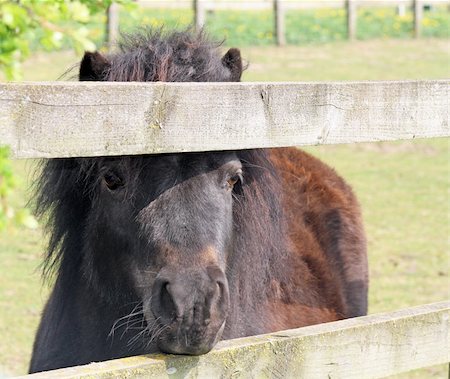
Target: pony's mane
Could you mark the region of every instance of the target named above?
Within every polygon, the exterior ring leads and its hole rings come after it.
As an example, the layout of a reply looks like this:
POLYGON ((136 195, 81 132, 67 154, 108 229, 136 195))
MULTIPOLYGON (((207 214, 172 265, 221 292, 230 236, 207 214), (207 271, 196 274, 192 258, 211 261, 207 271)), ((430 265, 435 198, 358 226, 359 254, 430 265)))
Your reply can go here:
MULTIPOLYGON (((254 309, 261 305, 266 296, 271 290, 270 279, 283 280, 290 275, 289 270, 291 269, 286 261, 288 253, 285 233, 286 229, 285 218, 283 214, 281 181, 278 173, 269 158, 269 150, 264 149, 241 150, 236 152, 243 165, 244 179, 245 184, 242 188, 242 194, 235 199, 234 208, 234 222, 237 234, 234 254, 228 262, 232 272, 237 278, 241 301, 241 306, 246 306, 254 309)), ((234 278, 229 278, 230 290, 233 285, 234 278)))
POLYGON ((131 34, 123 34, 117 52, 106 56, 109 66, 103 73, 103 81, 138 81, 142 82, 151 81, 178 82, 205 82, 226 81, 230 76, 230 72, 224 66, 221 59, 220 47, 222 43, 212 41, 203 30, 196 31, 191 28, 180 31, 166 31, 162 28, 157 29, 151 28, 142 28, 131 34))

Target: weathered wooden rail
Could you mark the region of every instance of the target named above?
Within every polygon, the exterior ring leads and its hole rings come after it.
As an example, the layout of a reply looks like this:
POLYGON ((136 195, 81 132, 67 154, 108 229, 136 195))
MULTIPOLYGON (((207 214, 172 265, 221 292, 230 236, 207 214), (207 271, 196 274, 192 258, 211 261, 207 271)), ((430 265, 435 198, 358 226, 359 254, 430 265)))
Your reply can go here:
POLYGON ((112 155, 216 150, 362 142, 449 136, 449 109, 448 105, 450 80, 431 81, 375 82, 293 83, 42 83, 0 84, 0 141, 11 146, 13 155, 18 158, 29 158, 112 155))
POLYGON ((204 379, 223 378, 342 378, 351 379, 380 378, 414 369, 448 362, 450 358, 450 302, 441 302, 384 314, 379 314, 268 334, 225 341, 221 341, 210 353, 199 357, 164 355, 151 355, 128 358, 58 370, 22 377, 27 379, 120 378, 124 377, 143 378, 200 378, 204 379))
MULTIPOLYGON (((317 144, 327 144, 450 136, 449 113, 449 96, 450 80, 431 81, 314 83, 44 83, 0 84, 0 145, 9 145, 16 158, 32 158, 115 155, 255 148, 317 144)), ((36 374, 28 378, 110 378, 114 377, 169 378, 359 378, 377 378, 414 369, 448 362, 450 350, 450 301, 386 313, 264 335, 220 342, 212 352, 200 357, 158 355, 129 358, 36 374)))

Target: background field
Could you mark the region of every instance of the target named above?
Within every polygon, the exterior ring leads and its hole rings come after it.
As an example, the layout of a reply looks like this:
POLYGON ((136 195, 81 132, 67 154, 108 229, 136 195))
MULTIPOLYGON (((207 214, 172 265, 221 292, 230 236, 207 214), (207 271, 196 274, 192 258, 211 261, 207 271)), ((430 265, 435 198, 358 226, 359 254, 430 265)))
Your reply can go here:
MULTIPOLYGON (((242 46, 266 46, 273 45, 275 41, 273 11, 207 11, 205 25, 208 33, 219 40, 226 39, 227 43, 242 46)), ((334 9, 323 8, 314 10, 288 10, 285 17, 286 41, 289 44, 313 44, 347 40, 346 13, 344 9, 334 9)), ((402 17, 397 14, 395 7, 383 8, 371 8, 364 7, 357 10, 357 39, 361 40, 394 38, 407 39, 413 36, 413 15, 412 10, 408 8, 402 17)), ((139 25, 158 27, 164 26, 168 28, 181 27, 188 27, 193 21, 193 9, 165 9, 137 8, 133 10, 121 10, 120 15, 120 30, 129 31, 139 25)), ((446 6, 435 6, 431 9, 424 12, 421 26, 423 38, 448 38, 450 31, 450 19, 448 10, 446 6)), ((95 17, 90 23, 83 27, 87 36, 99 46, 103 43, 105 36, 104 24, 107 18, 103 15, 95 17)), ((33 49, 42 49, 41 33, 28 35, 33 49)), ((73 22, 66 21, 62 25, 80 27, 73 22)), ((62 40, 62 48, 68 48, 67 40, 62 40)))
MULTIPOLYGON (((309 147, 307 150, 320 157, 334 167, 353 185, 362 205, 368 237, 371 281, 370 292, 370 313, 395 310, 404 307, 449 299, 449 200, 450 176, 448 139, 425 140, 341 146, 309 147)), ((251 63, 243 79, 247 81, 341 80, 443 78, 449 76, 449 44, 444 38, 423 40, 378 40, 350 43, 344 41, 312 46, 293 46, 278 48, 269 46, 244 48, 243 55, 251 63)), ((38 266, 45 245, 40 228, 34 230, 12 227, 0 233, 0 260, 1 264, 0 287, 0 333, 2 340, 0 347, 0 374, 20 374, 26 371, 30 355, 32 341, 42 307, 48 293, 48 287, 41 287, 38 266)), ((78 58, 68 52, 48 54, 37 53, 26 65, 25 80, 55 80, 78 58)), ((24 205, 31 196, 27 189, 33 184, 34 161, 15 161, 18 182, 13 201, 16 206, 24 205)), ((445 378, 445 366, 402 375, 397 378, 445 378)))

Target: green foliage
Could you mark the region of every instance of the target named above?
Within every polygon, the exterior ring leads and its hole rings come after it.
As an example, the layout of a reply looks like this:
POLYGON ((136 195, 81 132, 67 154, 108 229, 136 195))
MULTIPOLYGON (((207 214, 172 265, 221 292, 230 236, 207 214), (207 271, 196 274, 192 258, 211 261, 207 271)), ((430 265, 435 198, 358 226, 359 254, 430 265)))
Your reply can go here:
MULTIPOLYGON (((49 51, 61 48, 63 45, 73 47, 78 51, 95 49, 95 45, 89 37, 89 29, 88 24, 94 15, 104 13, 113 0, 54 0, 50 1, 34 0, 0 0, 0 69, 5 75, 7 79, 14 80, 21 79, 20 63, 30 54, 30 46, 37 45, 45 50, 49 51)), ((116 2, 126 5, 131 4, 131 0, 116 0, 116 2)))
POLYGON ((6 226, 7 219, 12 217, 12 208, 8 204, 6 200, 8 196, 14 187, 14 180, 11 163, 8 159, 8 149, 3 147, 2 149, 0 146, 0 229, 6 226))
MULTIPOLYGON (((37 41, 39 46, 47 51, 55 50, 62 47, 64 43, 78 50, 95 50, 95 45, 88 36, 89 32, 88 23, 95 14, 104 13, 113 0, 14 0, 0 0, 0 70, 8 80, 18 80, 22 78, 21 63, 30 53, 32 43, 37 41)), ((27 209, 15 210, 8 200, 15 185, 12 167, 8 157, 8 149, 0 146, 0 229, 4 228, 10 221, 33 228, 36 227, 36 222, 27 209)), ((131 4, 131 0, 117 0, 116 2, 126 5, 131 4)))
POLYGON ((11 223, 24 226, 33 229, 37 227, 37 222, 35 219, 26 208, 16 209, 12 206, 8 200, 17 186, 16 180, 13 174, 13 167, 11 162, 8 158, 9 154, 9 149, 5 147, 0 147, 0 230, 4 229, 7 225, 11 223))

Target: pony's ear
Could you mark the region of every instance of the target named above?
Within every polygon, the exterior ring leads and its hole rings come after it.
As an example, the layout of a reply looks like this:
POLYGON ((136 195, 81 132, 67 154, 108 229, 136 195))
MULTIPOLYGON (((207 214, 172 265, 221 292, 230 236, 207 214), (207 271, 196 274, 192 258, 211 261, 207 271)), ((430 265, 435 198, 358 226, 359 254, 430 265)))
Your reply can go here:
POLYGON ((231 74, 230 82, 231 81, 239 82, 242 74, 243 68, 240 50, 236 48, 231 48, 222 58, 222 63, 230 70, 231 74))
POLYGON ((80 64, 79 79, 81 81, 100 81, 104 80, 104 75, 110 66, 110 64, 106 58, 98 52, 86 52, 80 64))

